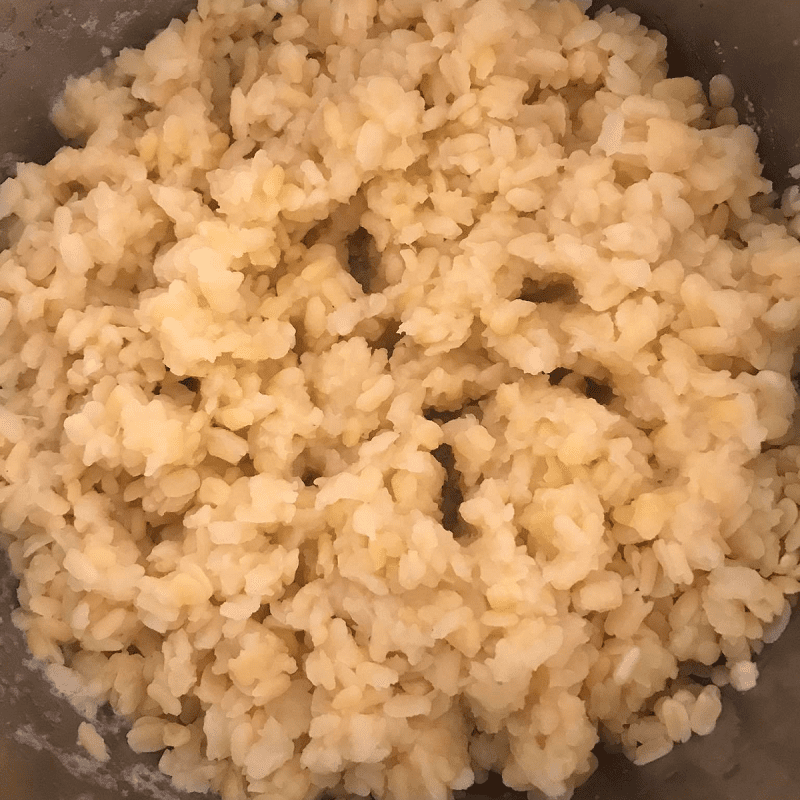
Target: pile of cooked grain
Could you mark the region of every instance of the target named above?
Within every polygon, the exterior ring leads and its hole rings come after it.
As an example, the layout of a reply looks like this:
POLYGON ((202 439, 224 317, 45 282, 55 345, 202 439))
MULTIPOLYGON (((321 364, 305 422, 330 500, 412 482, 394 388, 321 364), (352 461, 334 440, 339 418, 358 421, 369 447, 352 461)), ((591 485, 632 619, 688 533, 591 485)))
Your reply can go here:
POLYGON ((441 798, 496 769, 508 785, 561 798, 592 771, 598 735, 621 744, 638 764, 715 725, 724 682, 746 690, 758 674, 751 655, 783 629, 798 582, 800 484, 791 373, 800 319, 800 246, 793 235, 797 190, 775 211, 755 153, 756 135, 737 121, 728 80, 712 81, 710 105, 696 80, 666 78, 665 39, 624 12, 584 16, 588 3, 565 0, 202 0, 186 22, 174 22, 143 50, 127 50, 100 72, 71 81, 54 118, 73 144, 44 166, 26 165, 0 191, 8 248, 0 256, 0 525, 21 582, 17 617, 34 653, 89 697, 133 718, 129 741, 135 751, 165 751, 160 766, 181 788, 218 790, 226 800, 300 800, 328 789, 389 799, 441 798))

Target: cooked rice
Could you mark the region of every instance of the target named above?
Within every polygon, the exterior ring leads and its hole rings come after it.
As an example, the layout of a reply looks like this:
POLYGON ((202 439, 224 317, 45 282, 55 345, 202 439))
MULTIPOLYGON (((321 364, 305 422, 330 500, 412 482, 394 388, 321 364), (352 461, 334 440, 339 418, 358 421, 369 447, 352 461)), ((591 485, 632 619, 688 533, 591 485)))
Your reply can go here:
POLYGON ((87 722, 80 722, 78 730, 78 743, 95 759, 102 762, 106 762, 110 760, 110 755, 106 743, 93 725, 87 722))
MULTIPOLYGON (((800 199, 790 189, 780 212, 755 199, 772 188, 761 176, 754 131, 738 124, 730 81, 717 75, 707 97, 696 80, 666 78, 666 41, 629 13, 604 10, 588 20, 588 2, 536 0, 202 0, 186 22, 175 21, 143 50, 125 50, 102 70, 71 81, 53 118, 72 143, 45 165, 24 164, 0 191, 9 247, 0 256, 0 522, 20 584, 17 619, 35 656, 51 663, 60 684, 90 707, 106 701, 133 721, 128 742, 138 752, 163 751, 160 766, 184 790, 216 789, 225 800, 311 798, 328 789, 394 800, 444 797, 497 769, 512 788, 563 798, 592 772, 599 726, 639 764, 716 725, 723 683, 746 691, 758 677, 753 655, 785 628, 800 575, 800 485, 792 369, 800 319, 800 199), (705 665, 715 683, 704 688, 678 673, 683 661, 705 665)), ((83 725, 80 742, 102 758, 106 750, 93 728, 83 725)))

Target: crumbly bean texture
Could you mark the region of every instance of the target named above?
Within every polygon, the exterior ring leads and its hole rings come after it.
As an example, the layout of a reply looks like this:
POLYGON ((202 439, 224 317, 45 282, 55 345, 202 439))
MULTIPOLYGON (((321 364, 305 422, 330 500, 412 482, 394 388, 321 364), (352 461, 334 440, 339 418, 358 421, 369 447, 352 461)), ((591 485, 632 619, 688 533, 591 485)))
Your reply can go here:
POLYGON ((78 693, 131 718, 130 745, 137 751, 163 751, 160 767, 186 790, 215 789, 226 800, 304 800, 328 791, 393 800, 443 799, 496 769, 508 786, 560 799, 592 772, 600 735, 642 764, 713 728, 721 707, 718 683, 748 690, 758 674, 752 657, 785 627, 798 581, 800 479, 792 370, 800 319, 800 252, 795 189, 778 210, 756 155, 756 134, 736 121, 730 82, 714 80, 711 100, 691 78, 667 78, 665 39, 625 12, 584 15, 589 3, 569 0, 202 0, 186 22, 175 21, 143 50, 125 50, 102 70, 70 82, 54 119, 71 143, 44 166, 26 164, 0 190, 6 249, 0 255, 0 525, 20 582, 17 618, 33 652, 78 693))

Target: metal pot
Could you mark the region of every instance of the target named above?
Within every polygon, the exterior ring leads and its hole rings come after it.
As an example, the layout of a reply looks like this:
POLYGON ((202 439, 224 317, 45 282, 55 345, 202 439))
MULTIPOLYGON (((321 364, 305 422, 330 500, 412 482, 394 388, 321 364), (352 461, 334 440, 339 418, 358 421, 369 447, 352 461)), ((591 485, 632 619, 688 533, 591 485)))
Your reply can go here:
MULTIPOLYGON (((761 678, 757 687, 745 695, 725 688, 724 712, 713 734, 677 747, 670 755, 643 768, 634 767, 622 756, 598 751, 600 769, 575 795, 573 800, 795 800, 800 794, 800 619, 795 618, 780 641, 766 648, 759 660, 761 678)), ((669 35, 672 73, 691 75, 703 81, 720 72, 728 74, 737 90, 739 116, 758 129, 766 175, 781 189, 788 183, 787 170, 800 161, 800 105, 795 94, 800 83, 800 3, 778 0, 610 0, 610 6, 624 6, 641 15, 646 24, 669 35)), ((173 17, 185 14, 195 4, 190 0, 0 0, 0 175, 10 173, 17 160, 47 161, 61 143, 47 116, 68 75, 85 73, 125 46, 142 46, 173 17)), ((40 669, 30 662, 22 637, 10 622, 15 583, 4 556, 0 559, 0 800, 156 800, 188 799, 155 770, 156 758, 133 756, 124 739, 125 723, 108 712, 96 725, 111 747, 112 759, 105 766, 89 759, 75 742, 80 717, 65 700, 54 695, 40 669)), ((495 779, 457 795, 462 798, 522 798, 495 779)))

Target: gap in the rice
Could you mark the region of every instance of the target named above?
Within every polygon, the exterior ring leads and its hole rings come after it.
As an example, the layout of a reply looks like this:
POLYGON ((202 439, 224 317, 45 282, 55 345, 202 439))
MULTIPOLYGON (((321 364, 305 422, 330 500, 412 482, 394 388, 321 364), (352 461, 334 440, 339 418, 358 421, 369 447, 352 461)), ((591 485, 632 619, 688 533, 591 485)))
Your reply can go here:
POLYGON ((611 387, 606 384, 597 381, 592 378, 587 376, 585 379, 585 393, 587 398, 592 399, 601 405, 606 406, 610 404, 616 397, 611 387))
POLYGON ((179 382, 190 391, 194 393, 198 392, 200 388, 201 384, 200 379, 192 376, 189 376, 179 381, 179 382))
MULTIPOLYGON (((667 485, 667 481, 674 479, 674 475, 678 472, 675 468, 665 469, 663 468, 655 454, 650 454, 647 459, 647 462, 649 466, 653 471, 658 472, 662 475, 661 481, 662 485, 667 485)), ((639 429, 649 438, 652 436, 654 429, 639 429)))
POLYGON ((347 237, 348 259, 348 268, 351 275, 359 284, 365 293, 370 293, 373 278, 375 274, 375 261, 377 257, 377 251, 374 238, 365 228, 359 227, 356 231, 347 237))
MULTIPOLYGON (((292 350, 300 360, 310 348, 306 331, 304 318, 300 316, 293 319, 292 323, 295 330, 295 342, 292 350)), ((265 376, 261 375, 265 381, 264 385, 266 385, 269 379, 273 375, 265 376)))
POLYGON ((146 538, 155 545, 165 541, 178 541, 182 540, 184 535, 183 518, 183 513, 176 513, 166 514, 160 517, 158 524, 154 524, 146 518, 145 528, 146 532, 146 538))
MULTIPOLYGON (((510 790, 503 782, 502 777, 497 771, 490 771, 486 777, 477 781, 470 789, 453 791, 453 800, 525 800, 526 796, 525 792, 510 790), (480 794, 477 793, 479 787, 480 794)), ((530 796, 536 796, 531 792, 530 796)))
POLYGON ((751 208, 754 213, 771 213, 776 207, 780 208, 782 199, 782 194, 774 190, 767 192, 759 192, 751 197, 751 208))
POLYGON ((306 487, 310 487, 314 486, 316 480, 322 476, 320 474, 312 470, 307 470, 302 474, 301 479, 303 483, 306 487))
POLYGON ((20 392, 31 389, 35 385, 38 374, 38 370, 31 369, 27 369, 18 377, 16 385, 16 390, 20 392))
POLYGON ((315 50, 310 50, 306 56, 306 60, 314 60, 318 62, 322 66, 324 63, 325 58, 325 54, 319 51, 315 50))
POLYGON ((66 666, 70 666, 75 655, 83 651, 77 641, 63 643, 61 646, 61 650, 64 657, 64 662, 66 666))
POLYGON ((303 451, 295 458, 292 468, 292 474, 300 478, 305 486, 309 487, 313 487, 316 480, 323 476, 324 465, 319 460, 310 455, 309 451, 303 451))
MULTIPOLYGON (((690 678, 692 682, 702 686, 706 686, 712 684, 711 670, 719 663, 719 659, 714 665, 707 665, 694 661, 683 662, 679 668, 679 677, 683 677, 690 678)), ((722 662, 724 665, 725 661, 723 656, 722 662)))
POLYGON ((180 700, 182 708, 179 718, 180 722, 185 725, 189 725, 198 719, 202 710, 201 701, 194 695, 186 695, 180 700))
POLYGON ((354 640, 356 635, 357 627, 356 623, 351 618, 338 613, 334 613, 331 619, 341 619, 345 624, 349 634, 354 640))
POLYGON ((75 199, 77 200, 84 199, 88 193, 86 186, 82 183, 78 181, 71 181, 66 186, 67 191, 71 193, 71 199, 75 199))
MULTIPOLYGON (((791 375, 791 380, 796 392, 800 393, 800 370, 794 369, 791 375)), ((798 357, 798 353, 795 356, 795 363, 797 366, 798 357)))
POLYGON ((440 509, 442 516, 442 526, 457 538, 462 532, 460 525, 460 506, 464 499, 461 487, 461 475, 455 465, 455 458, 452 448, 449 444, 443 444, 430 452, 445 470, 446 476, 442 489, 440 504, 440 509))
POLYGON ((469 401, 464 405, 456 409, 438 408, 435 406, 428 406, 423 409, 423 415, 425 419, 442 424, 446 423, 458 418, 470 414, 480 419, 482 415, 480 404, 485 398, 485 395, 469 401))
POLYGON ((405 337, 400 331, 400 321, 392 319, 388 321, 384 330, 378 338, 374 340, 371 344, 373 350, 380 349, 386 350, 387 358, 391 358, 397 344, 405 337))
POLYGON ((304 247, 310 249, 318 241, 328 225, 329 225, 329 218, 312 225, 303 237, 301 241, 304 247))
MULTIPOLYGON (((423 414, 424 418, 429 421, 434 421, 441 424, 449 422, 460 417, 462 414, 463 409, 451 410, 439 410, 432 407, 424 409, 423 414)), ((436 451, 433 451, 435 456, 436 451)))
POLYGON ((629 165, 619 162, 614 162, 613 167, 612 166, 615 177, 614 182, 623 190, 627 189, 635 183, 645 179, 637 175, 632 173, 632 169, 629 165))
POLYGON ((572 371, 570 369, 559 367, 554 370, 548 375, 549 381, 551 385, 555 386, 559 385, 566 376, 570 375, 572 371))
POLYGON ((580 298, 577 290, 571 280, 557 276, 549 280, 536 280, 525 277, 519 299, 535 303, 551 303, 560 302, 568 304, 576 304, 580 298))
POLYGON ((422 97, 424 102, 424 110, 429 110, 435 106, 435 103, 431 95, 430 85, 431 81, 431 76, 427 75, 423 75, 421 80, 416 89, 422 97))
POLYGON ((247 453, 237 465, 245 477, 254 477, 258 474, 251 456, 247 453))
POLYGON ((537 80, 529 89, 523 98, 523 104, 529 105, 533 105, 537 103, 541 92, 541 87, 537 78, 537 80))

